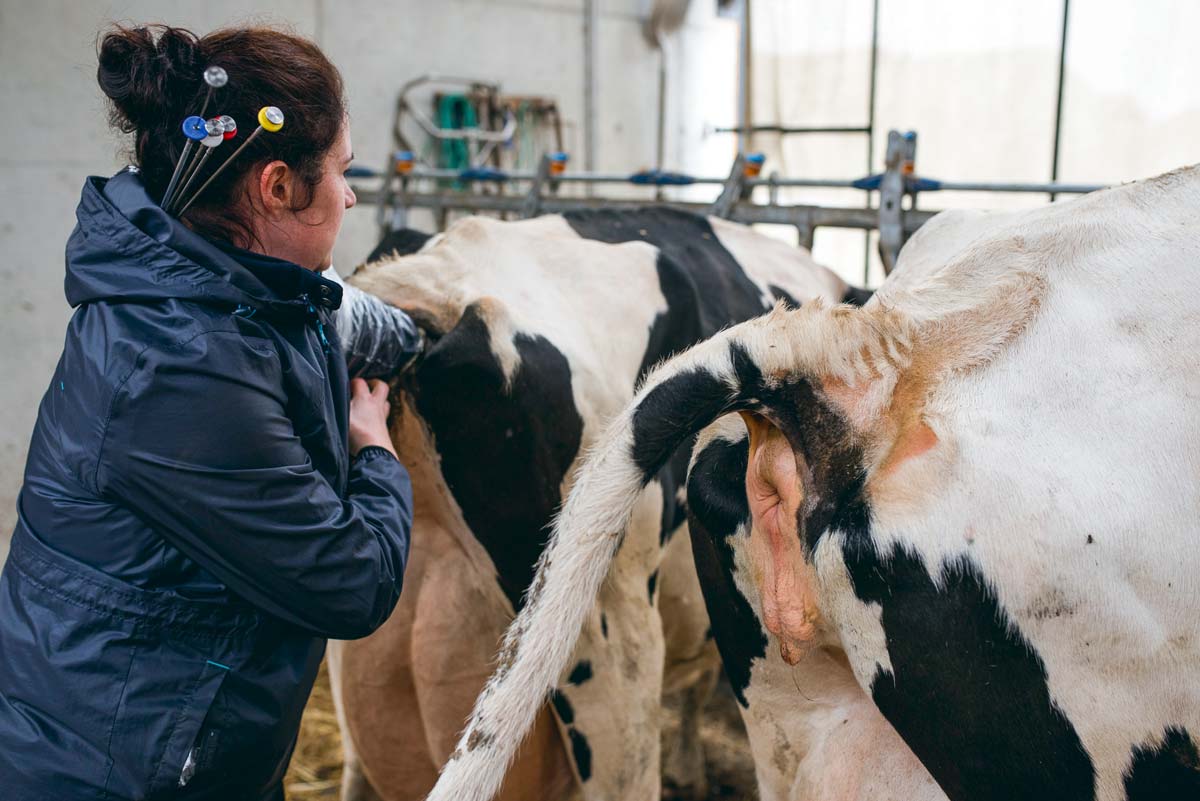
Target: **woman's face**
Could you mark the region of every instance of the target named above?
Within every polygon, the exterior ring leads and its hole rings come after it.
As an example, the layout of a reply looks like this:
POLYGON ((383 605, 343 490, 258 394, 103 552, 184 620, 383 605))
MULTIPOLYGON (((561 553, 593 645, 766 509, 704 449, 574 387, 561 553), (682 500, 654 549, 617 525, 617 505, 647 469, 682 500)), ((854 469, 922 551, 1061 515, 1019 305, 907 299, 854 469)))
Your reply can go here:
POLYGON ((356 196, 343 176, 353 157, 348 125, 344 123, 337 139, 325 156, 321 180, 315 189, 311 205, 300 211, 285 210, 260 226, 259 237, 266 254, 287 260, 311 270, 323 270, 331 265, 334 244, 341 228, 345 211, 356 204, 356 196))

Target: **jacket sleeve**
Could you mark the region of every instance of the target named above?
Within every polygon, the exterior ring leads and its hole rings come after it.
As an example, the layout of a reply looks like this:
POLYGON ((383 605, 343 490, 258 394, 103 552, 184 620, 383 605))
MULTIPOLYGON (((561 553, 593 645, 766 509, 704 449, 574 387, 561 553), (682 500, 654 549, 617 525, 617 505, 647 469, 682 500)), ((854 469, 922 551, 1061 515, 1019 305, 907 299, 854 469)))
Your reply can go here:
POLYGON ((172 351, 147 351, 115 396, 97 464, 97 490, 124 503, 171 543, 248 601, 271 614, 326 638, 350 639, 367 635, 386 620, 399 596, 408 550, 413 508, 410 479, 402 465, 384 448, 364 448, 351 463, 347 500, 316 470, 288 414, 279 357, 273 345, 233 333, 209 332, 172 351))
POLYGON ((335 327, 342 342, 350 377, 383 378, 397 375, 412 366, 424 349, 425 337, 410 317, 403 311, 353 286, 343 285, 342 302, 335 319, 335 327))

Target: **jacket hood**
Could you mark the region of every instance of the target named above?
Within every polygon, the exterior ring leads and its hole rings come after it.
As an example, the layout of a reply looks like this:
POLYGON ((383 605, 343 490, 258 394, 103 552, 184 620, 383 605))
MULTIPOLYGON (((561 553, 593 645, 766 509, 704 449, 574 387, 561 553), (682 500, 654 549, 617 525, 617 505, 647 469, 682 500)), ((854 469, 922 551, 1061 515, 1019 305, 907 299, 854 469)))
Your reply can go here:
POLYGON ((76 214, 77 224, 67 243, 65 291, 70 306, 101 300, 144 301, 170 298, 228 306, 246 306, 277 313, 302 313, 310 306, 303 296, 311 288, 328 285, 320 294, 328 299, 322 305, 335 309, 341 298, 341 287, 311 271, 289 263, 262 257, 283 267, 258 271, 234 258, 235 249, 218 247, 161 209, 148 194, 137 171, 128 168, 110 179, 91 177, 85 181, 76 214))

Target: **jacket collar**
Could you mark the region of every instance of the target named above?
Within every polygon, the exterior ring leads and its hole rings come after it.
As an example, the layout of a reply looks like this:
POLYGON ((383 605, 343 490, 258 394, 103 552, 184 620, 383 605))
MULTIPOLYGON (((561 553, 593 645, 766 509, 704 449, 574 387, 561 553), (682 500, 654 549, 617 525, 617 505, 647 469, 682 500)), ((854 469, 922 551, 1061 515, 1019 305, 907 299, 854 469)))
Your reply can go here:
POLYGON ((128 169, 109 179, 91 177, 85 182, 76 214, 77 225, 67 243, 65 291, 71 306, 98 300, 134 301, 171 298, 236 307, 248 306, 270 314, 307 314, 310 303, 332 309, 340 304, 342 287, 316 273, 289 262, 214 243, 196 233, 157 206, 146 191, 136 170, 128 169))

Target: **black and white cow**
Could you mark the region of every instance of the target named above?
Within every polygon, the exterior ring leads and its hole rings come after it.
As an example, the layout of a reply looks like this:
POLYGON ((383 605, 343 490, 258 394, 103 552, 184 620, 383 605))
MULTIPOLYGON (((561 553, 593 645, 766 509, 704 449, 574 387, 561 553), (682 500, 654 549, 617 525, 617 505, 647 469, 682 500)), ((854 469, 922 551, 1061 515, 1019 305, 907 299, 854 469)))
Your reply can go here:
MULTIPOLYGON (((764 313, 782 298, 798 304, 817 297, 836 304, 850 289, 806 253, 722 220, 655 208, 634 212, 587 212, 513 222, 468 217, 427 242, 418 237, 380 243, 382 253, 419 252, 383 258, 360 269, 349 283, 407 310, 432 342, 418 367, 405 379, 393 434, 402 459, 413 475, 416 504, 413 549, 398 610, 379 632, 366 640, 335 645, 331 653, 334 687, 348 746, 346 796, 365 795, 369 786, 385 798, 411 798, 429 791, 491 669, 500 637, 530 586, 555 513, 575 477, 582 453, 596 442, 608 419, 622 410, 651 366, 730 325, 764 313)), ((685 526, 684 484, 690 449, 676 448, 634 503, 629 533, 555 689, 551 705, 537 712, 532 742, 523 749, 502 794, 516 798, 565 796, 573 789, 587 799, 658 797, 661 761, 674 784, 702 791, 697 727, 684 726, 684 741, 660 761, 659 706, 663 691, 692 693, 690 707, 700 706, 712 683, 718 663, 686 536, 673 536, 685 526)))
MULTIPOLYGON (((734 326, 652 372, 629 407, 614 419, 579 471, 524 607, 505 637, 499 663, 430 799, 480 801, 490 797, 540 700, 553 688, 615 552, 621 554, 633 501, 682 443, 725 414, 740 412, 750 441, 730 422, 708 434, 696 458, 691 496, 717 508, 692 510, 705 532, 692 533, 728 563, 735 585, 708 602, 727 611, 714 625, 743 635, 742 654, 726 652, 726 666, 743 664, 744 699, 754 708, 755 674, 769 647, 810 681, 810 660, 837 660, 952 801, 1015 799, 1179 799, 1200 797, 1200 533, 1200 271, 1200 169, 1193 168, 1040 209, 994 215, 956 214, 937 218, 916 234, 891 278, 862 309, 812 302, 734 326)), ((851 746, 847 760, 835 752, 799 774, 873 783, 878 799, 924 792, 919 771, 899 760, 901 791, 894 791, 873 754, 851 746)), ((816 711, 824 688, 799 683, 773 703, 816 711)))

